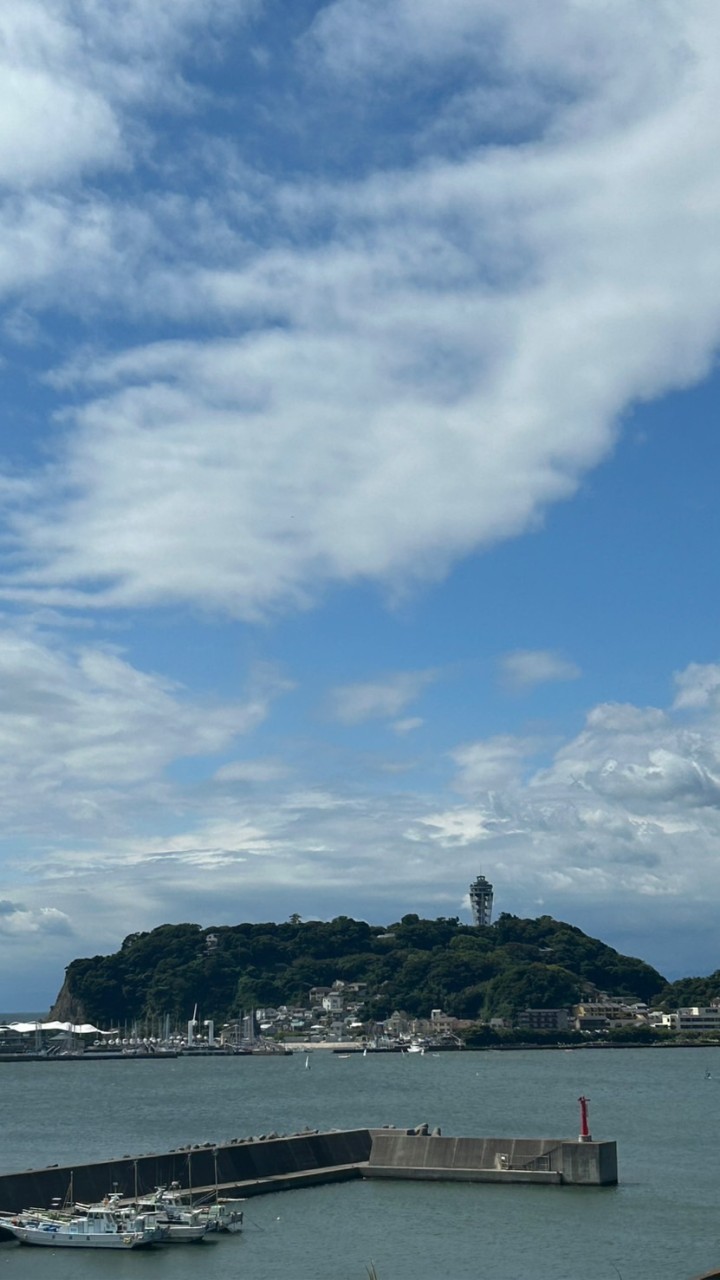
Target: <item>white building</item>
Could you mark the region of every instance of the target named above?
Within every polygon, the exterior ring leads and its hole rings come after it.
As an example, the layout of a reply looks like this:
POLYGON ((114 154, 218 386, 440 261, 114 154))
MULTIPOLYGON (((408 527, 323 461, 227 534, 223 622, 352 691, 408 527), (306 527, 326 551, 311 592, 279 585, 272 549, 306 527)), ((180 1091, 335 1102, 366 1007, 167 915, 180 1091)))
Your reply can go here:
POLYGON ((331 991, 322 998, 322 1007, 326 1012, 333 1013, 339 1013, 343 1011, 344 1002, 342 992, 331 991))
POLYGON ((701 1007, 683 1007, 669 1013, 664 1013, 657 1011, 652 1011, 649 1016, 650 1025, 676 1032, 720 1032, 720 1009, 701 1007))

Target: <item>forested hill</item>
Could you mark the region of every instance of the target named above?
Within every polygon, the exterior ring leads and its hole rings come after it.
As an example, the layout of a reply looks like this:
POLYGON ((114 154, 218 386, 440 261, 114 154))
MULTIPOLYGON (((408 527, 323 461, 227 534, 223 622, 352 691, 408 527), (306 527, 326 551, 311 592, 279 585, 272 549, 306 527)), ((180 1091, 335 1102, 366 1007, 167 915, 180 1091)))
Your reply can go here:
POLYGON ((179 1025, 191 1016, 196 1003, 203 1017, 220 1023, 252 1008, 283 1005, 308 1007, 310 987, 329 986, 337 980, 367 984, 365 1018, 381 1019, 398 1009, 420 1018, 436 1007, 459 1018, 506 1016, 526 1007, 544 1008, 567 1006, 592 989, 647 1002, 655 1000, 667 985, 662 975, 640 960, 626 957, 579 929, 546 916, 526 920, 505 913, 490 927, 462 925, 456 918, 422 919, 412 914, 385 928, 349 918, 303 922, 295 916, 285 923, 247 923, 205 930, 194 924, 163 925, 149 932, 129 935, 115 954, 72 961, 51 1016, 87 1020, 105 1026, 167 1015, 179 1025))

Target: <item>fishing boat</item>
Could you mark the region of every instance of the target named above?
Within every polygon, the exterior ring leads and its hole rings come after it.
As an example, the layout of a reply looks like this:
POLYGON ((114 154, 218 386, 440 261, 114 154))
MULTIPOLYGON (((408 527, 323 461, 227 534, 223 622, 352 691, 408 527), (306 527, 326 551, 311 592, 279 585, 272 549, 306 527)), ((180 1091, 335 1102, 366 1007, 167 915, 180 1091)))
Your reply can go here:
MULTIPOLYGON (((244 1211, 242 1207, 243 1201, 235 1198, 220 1198, 207 1206, 207 1214, 209 1222, 209 1230, 224 1233, 237 1234, 243 1230, 244 1220, 244 1211)), ((199 1206, 201 1213, 204 1206, 199 1206)))
POLYGON ((196 1199, 191 1191, 183 1191, 178 1183, 172 1183, 169 1188, 157 1188, 155 1196, 158 1212, 167 1216, 171 1224, 180 1216, 191 1215, 194 1221, 207 1224, 207 1231, 212 1232, 237 1234, 242 1231, 244 1222, 243 1199, 220 1196, 216 1187, 214 1199, 196 1199))
POLYGON ((111 1206, 98 1205, 65 1216, 61 1215, 46 1216, 42 1211, 27 1211, 10 1218, 3 1218, 3 1227, 23 1244, 56 1248, 64 1247, 130 1249, 147 1248, 159 1242, 155 1226, 135 1221, 124 1222, 113 1210, 111 1206))
POLYGON ((133 1215, 154 1214, 165 1231, 164 1239, 168 1243, 189 1243, 201 1241, 211 1228, 208 1213, 185 1204, 168 1192, 166 1188, 157 1188, 155 1192, 123 1210, 124 1214, 133 1215))
POLYGON ((243 1200, 236 1198, 217 1196, 212 1201, 196 1201, 190 1191, 183 1191, 178 1183, 173 1183, 169 1188, 159 1187, 153 1192, 144 1196, 132 1205, 132 1212, 139 1214, 155 1213, 168 1230, 167 1239, 169 1243, 188 1242, 201 1239, 208 1233, 222 1233, 237 1234, 243 1230, 244 1220, 243 1200))

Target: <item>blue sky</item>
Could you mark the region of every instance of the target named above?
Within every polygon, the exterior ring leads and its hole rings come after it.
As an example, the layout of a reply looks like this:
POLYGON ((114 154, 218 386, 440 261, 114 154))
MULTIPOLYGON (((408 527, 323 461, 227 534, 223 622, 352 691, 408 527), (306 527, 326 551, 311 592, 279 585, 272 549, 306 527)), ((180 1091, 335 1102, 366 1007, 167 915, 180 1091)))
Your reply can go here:
POLYGON ((347 914, 384 924, 407 912, 468 917, 467 884, 480 872, 496 885, 496 910, 563 918, 676 976, 716 969, 715 917, 720 891, 720 654, 716 578, 720 306, 718 8, 708 1, 515 0, 154 0, 6 0, 0 22, 0 373, 4 384, 0 474, 0 1006, 45 1007, 73 957, 115 950, 127 933, 172 920, 214 924, 347 914))

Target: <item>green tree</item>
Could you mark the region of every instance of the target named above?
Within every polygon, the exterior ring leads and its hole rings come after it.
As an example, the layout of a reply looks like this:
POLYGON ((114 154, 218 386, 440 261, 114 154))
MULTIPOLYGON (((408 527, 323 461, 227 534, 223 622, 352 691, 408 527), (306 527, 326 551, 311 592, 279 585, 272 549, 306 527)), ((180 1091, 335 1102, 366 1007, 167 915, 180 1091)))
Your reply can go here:
POLYGON ((485 1012, 487 1016, 510 1017, 526 1008, 563 1008, 576 1003, 580 994, 580 983, 577 977, 567 970, 559 966, 534 963, 529 965, 513 967, 497 975, 487 986, 485 1012))

